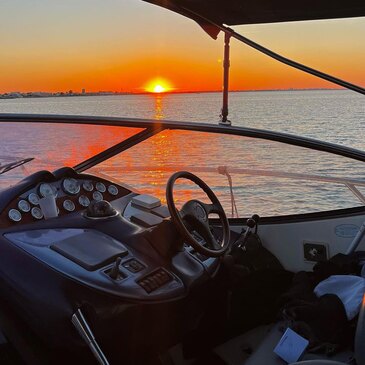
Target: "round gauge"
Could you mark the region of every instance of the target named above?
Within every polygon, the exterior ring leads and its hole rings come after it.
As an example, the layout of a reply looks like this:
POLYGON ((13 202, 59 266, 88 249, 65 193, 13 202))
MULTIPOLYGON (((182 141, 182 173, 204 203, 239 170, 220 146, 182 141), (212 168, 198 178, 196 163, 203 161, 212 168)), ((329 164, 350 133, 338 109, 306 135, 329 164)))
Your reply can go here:
POLYGON ((90 204, 90 200, 87 196, 83 195, 81 195, 78 200, 80 205, 84 207, 88 207, 90 204))
POLYGON ((80 191, 80 185, 78 181, 76 179, 72 178, 65 178, 62 183, 62 187, 66 194, 75 195, 79 193, 80 191))
POLYGON ((118 195, 119 192, 117 187, 114 185, 109 185, 108 187, 108 191, 111 195, 115 196, 118 195))
POLYGON ((101 192, 97 191, 94 191, 93 195, 93 199, 96 201, 100 201, 103 200, 103 194, 102 196, 101 192))
POLYGON ((39 203, 39 196, 35 193, 31 193, 30 195, 29 193, 28 200, 29 202, 34 205, 38 205, 39 203))
POLYGON ((106 185, 105 187, 104 183, 100 182, 97 182, 95 186, 98 191, 102 193, 104 193, 106 190, 106 185))
POLYGON ((94 187, 91 181, 84 181, 82 185, 84 190, 90 192, 94 189, 94 187))
POLYGON ((31 214, 35 219, 39 220, 43 218, 43 214, 42 210, 38 207, 33 207, 31 210, 31 214))
POLYGON ((10 209, 8 213, 8 216, 10 220, 14 222, 18 222, 21 221, 22 217, 21 213, 16 209, 10 209))
POLYGON ((68 199, 64 200, 63 204, 63 208, 68 211, 71 212, 75 210, 75 206, 74 202, 68 199))
POLYGON ((54 190, 52 186, 50 184, 46 183, 42 183, 39 188, 39 192, 42 197, 53 196, 51 195, 55 196, 56 195, 54 190))
POLYGON ((25 213, 30 211, 31 209, 30 203, 27 201, 23 199, 18 202, 18 208, 20 211, 25 213))

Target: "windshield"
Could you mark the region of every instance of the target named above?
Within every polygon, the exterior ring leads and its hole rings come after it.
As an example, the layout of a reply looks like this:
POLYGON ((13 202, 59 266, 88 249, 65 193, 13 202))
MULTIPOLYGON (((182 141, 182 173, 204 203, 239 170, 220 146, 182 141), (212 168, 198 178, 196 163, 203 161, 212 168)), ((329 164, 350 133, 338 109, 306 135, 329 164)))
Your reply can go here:
MULTIPOLYGON (((193 22, 179 15, 140 1, 132 0, 105 2, 78 0, 71 2, 38 1, 36 5, 24 0, 14 1, 6 0, 1 4, 0 27, 4 34, 12 28, 12 36, 2 39, 0 99, 0 113, 53 114, 177 120, 218 124, 222 102, 222 79, 224 34, 220 34, 215 42, 193 22)), ((363 126, 365 121, 363 96, 279 63, 231 39, 229 88, 232 92, 229 97, 229 119, 233 125, 284 132, 357 148, 364 150, 363 126)), ((0 189, 16 183, 25 176, 40 169, 53 170, 62 166, 74 166, 142 130, 137 128, 120 128, 80 125, 2 123, 0 127, 1 142, 0 161, 0 189)), ((233 28, 258 43, 296 61, 359 85, 365 84, 364 18, 240 26, 233 28)), ((166 177, 178 165, 194 167, 201 158, 194 155, 196 139, 187 136, 184 140, 162 133, 151 139, 145 155, 131 152, 134 148, 120 155, 124 161, 116 163, 111 174, 135 187, 163 198, 166 177), (163 179, 153 179, 144 185, 143 178, 163 175, 163 179), (122 168, 128 173, 128 177, 119 176, 122 168), (176 156, 181 147, 185 153, 176 156)), ((216 169, 229 161, 231 169, 245 168, 235 158, 240 155, 244 165, 250 156, 242 150, 234 152, 229 142, 209 137, 198 140, 199 153, 207 159, 203 167, 216 169)), ((225 200, 231 208, 231 190, 247 186, 246 182, 253 178, 236 171, 232 176, 232 189, 227 185, 228 177, 221 174, 211 185, 228 194, 225 200)), ((328 158, 310 157, 309 162, 292 169, 294 173, 330 174, 330 170, 318 162, 328 158)), ((268 170, 282 170, 282 166, 266 164, 266 155, 260 152, 255 156, 253 169, 268 170)), ((347 187, 345 192, 331 191, 334 196, 341 196, 340 208, 359 204, 347 187)), ((302 212, 312 211, 312 205, 302 200, 294 182, 291 187, 302 212)), ((341 170, 341 178, 353 178, 363 169, 351 160, 359 169, 341 170)), ((111 160, 97 167, 101 173, 106 172, 115 161, 111 160)), ((264 189, 270 196, 270 181, 266 175, 264 189)), ((322 206, 332 210, 329 194, 322 206)), ((271 214, 284 214, 289 209, 284 206, 271 214)), ((302 152, 291 153, 290 166, 302 152)), ((247 198, 247 193, 235 193, 236 197, 247 198)), ((284 191, 289 185, 277 183, 284 191)), ((245 201, 245 207, 258 205, 245 201)))
POLYGON ((0 190, 14 184, 26 176, 40 170, 47 170, 51 171, 64 166, 72 167, 100 152, 134 135, 143 130, 139 128, 115 127, 106 126, 47 124, 42 123, 23 123, 14 122, 10 123, 0 123, 1 146, 0 163, 0 190), (1 174, 1 168, 11 163, 16 162, 23 159, 33 159, 27 163, 1 174))
MULTIPOLYGON (((166 184, 169 177, 175 172, 183 170, 194 173, 205 181, 219 198, 228 216, 233 217, 245 217, 257 213, 262 216, 274 216, 310 213, 363 206, 365 202, 365 171, 363 162, 328 153, 267 140, 226 134, 184 130, 163 130, 163 131, 119 154, 91 168, 87 172, 112 178, 130 186, 138 192, 156 196, 166 203, 166 184)), ((191 199, 204 199, 201 189, 185 180, 179 180, 176 184, 175 198, 178 206, 191 199)))

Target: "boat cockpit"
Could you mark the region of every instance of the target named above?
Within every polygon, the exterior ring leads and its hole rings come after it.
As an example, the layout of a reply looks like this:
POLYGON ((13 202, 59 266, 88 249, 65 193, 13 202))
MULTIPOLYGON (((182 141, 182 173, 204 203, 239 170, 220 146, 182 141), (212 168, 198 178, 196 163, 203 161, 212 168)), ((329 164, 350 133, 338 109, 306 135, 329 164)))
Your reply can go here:
POLYGON ((330 2, 326 0, 308 3, 226 0, 146 0, 193 19, 214 39, 221 31, 225 34, 222 120, 217 124, 79 116, 0 114, 0 133, 11 156, 0 157, 0 363, 42 365, 48 364, 203 365, 271 365, 293 364, 324 365, 365 364, 365 280, 363 239, 365 234, 365 151, 280 132, 232 126, 228 118, 229 40, 234 38, 286 64, 362 94, 363 88, 285 58, 235 32, 229 25, 365 16, 364 1, 330 2), (20 136, 29 138, 19 142, 20 136))
MULTIPOLYGON (((125 138, 113 145, 85 148, 86 161, 72 160, 73 167, 61 167, 52 172, 43 169, 51 160, 54 164, 69 160, 72 153, 66 149, 64 154, 49 156, 49 160, 42 159, 43 153, 10 164, 1 178, 18 178, 23 165, 32 173, 0 192, 1 328, 8 342, 25 363, 40 364, 74 362, 109 364, 165 364, 252 363, 279 364, 281 360, 267 347, 280 340, 284 318, 276 319, 288 302, 295 278, 304 270, 308 272, 318 265, 329 265, 333 257, 349 257, 358 268, 362 265, 358 232, 365 216, 361 191, 365 185, 360 168, 365 157, 360 151, 300 137, 245 128, 160 121, 157 128, 154 121, 129 121, 111 118, 113 133, 125 138), (282 211, 290 214, 259 218, 263 210, 278 209, 280 204, 264 204, 273 185, 279 200, 284 197, 282 211), (309 196, 321 192, 317 201, 302 199, 297 186, 309 196), (233 142, 234 158, 229 160, 222 152, 233 142), (257 211, 243 213, 248 219, 242 217, 243 202, 247 207, 258 206, 257 211), (204 144, 216 146, 208 156, 202 153, 204 144), (337 172, 318 174, 327 166, 335 166, 337 172), (182 142, 187 139, 200 147, 187 149, 182 142), (297 204, 288 206, 287 194, 294 194, 297 204), (252 161, 244 168, 235 166, 248 157, 252 161), (334 203, 343 209, 328 210, 334 203), (323 203, 323 209, 318 209, 319 198, 323 203), (310 172, 304 173, 315 160, 310 172), (318 210, 308 214, 307 209, 318 210)), ((52 116, 29 116, 26 123, 21 116, 13 116, 12 124, 7 123, 7 136, 15 135, 10 129, 35 130, 41 140, 49 139, 60 120, 52 116)), ((61 144, 85 126, 103 141, 109 127, 93 119, 64 117, 66 127, 58 130, 61 144)), ((343 356, 354 356, 349 340, 345 351, 336 351, 334 359, 344 361, 343 356)), ((340 258, 330 273, 344 273, 346 259, 340 258)), ((319 355, 308 351, 309 357, 327 358, 321 350, 319 355)), ((37 152, 36 144, 29 148, 37 152)))

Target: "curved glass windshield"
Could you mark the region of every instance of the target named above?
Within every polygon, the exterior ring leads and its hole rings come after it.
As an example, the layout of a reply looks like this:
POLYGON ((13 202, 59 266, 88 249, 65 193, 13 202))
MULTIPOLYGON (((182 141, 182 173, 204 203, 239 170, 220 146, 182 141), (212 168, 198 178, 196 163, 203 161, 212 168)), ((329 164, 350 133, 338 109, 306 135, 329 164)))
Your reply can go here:
MULTIPOLYGON (((133 187, 143 193, 151 194, 158 197, 164 202, 166 182, 171 174, 180 170, 187 170, 197 175, 207 182, 220 199, 227 213, 232 217, 244 217, 254 213, 264 216, 288 215, 333 210, 364 205, 365 175, 364 163, 344 157, 300 147, 259 139, 221 134, 174 130, 165 130, 149 139, 94 167, 88 172, 99 173, 110 176, 133 187)), ((176 187, 176 198, 179 203, 195 198, 199 199, 204 196, 197 187, 181 180, 176 187)))
POLYGON ((0 190, 14 184, 26 176, 40 170, 47 170, 51 171, 64 166, 72 167, 100 152, 128 138, 141 131, 141 128, 136 128, 66 124, 24 123, 13 122, 9 123, 0 123, 1 146, 0 149, 0 190))

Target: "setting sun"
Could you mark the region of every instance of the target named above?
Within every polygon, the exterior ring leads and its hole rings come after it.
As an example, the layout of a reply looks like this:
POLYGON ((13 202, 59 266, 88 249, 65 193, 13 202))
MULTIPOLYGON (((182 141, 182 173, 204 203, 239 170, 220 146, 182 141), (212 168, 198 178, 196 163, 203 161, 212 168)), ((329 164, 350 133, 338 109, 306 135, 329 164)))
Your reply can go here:
POLYGON ((159 85, 157 85, 153 88, 153 92, 156 93, 161 93, 166 91, 166 90, 163 86, 158 84, 159 85))
POLYGON ((145 89, 147 92, 156 93, 164 93, 172 90, 172 89, 167 81, 160 79, 153 79, 155 80, 151 80, 145 87, 145 89))

